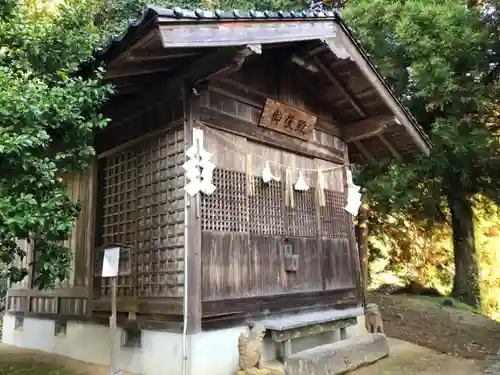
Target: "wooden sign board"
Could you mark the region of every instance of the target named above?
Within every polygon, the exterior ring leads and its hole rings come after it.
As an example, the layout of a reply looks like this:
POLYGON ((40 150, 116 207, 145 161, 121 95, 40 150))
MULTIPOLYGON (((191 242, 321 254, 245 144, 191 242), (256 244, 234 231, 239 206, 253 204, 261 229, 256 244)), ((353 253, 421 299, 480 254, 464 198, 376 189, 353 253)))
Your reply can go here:
POLYGON ((288 106, 280 102, 269 99, 267 99, 260 120, 259 125, 279 132, 305 140, 309 139, 316 123, 317 117, 288 106))

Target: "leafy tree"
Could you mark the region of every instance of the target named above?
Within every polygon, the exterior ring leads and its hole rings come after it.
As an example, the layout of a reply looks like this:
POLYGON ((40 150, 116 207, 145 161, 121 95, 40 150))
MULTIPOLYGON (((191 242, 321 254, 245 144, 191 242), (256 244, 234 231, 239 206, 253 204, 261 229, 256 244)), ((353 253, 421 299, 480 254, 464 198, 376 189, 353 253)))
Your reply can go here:
POLYGON ((500 172, 498 140, 491 125, 496 123, 498 116, 498 85, 496 71, 498 64, 499 40, 494 23, 481 7, 458 0, 349 0, 343 13, 391 85, 429 135, 433 144, 431 157, 407 157, 403 162, 366 168, 361 171, 360 178, 369 191, 372 211, 382 214, 397 212, 431 227, 434 222, 448 222, 452 228, 455 270, 452 295, 473 306, 478 306, 480 302, 474 228, 474 207, 481 205, 476 196, 481 194, 496 202, 500 201, 498 177, 500 172))
MULTIPOLYGON (((211 9, 209 10, 222 9, 226 10, 230 9, 247 10, 253 9, 258 10, 281 10, 279 9, 294 10, 303 9, 308 7, 307 1, 299 0, 258 0, 254 1, 244 0, 155 0, 153 4, 167 8, 172 8, 179 7, 187 9, 211 9)), ((105 0, 100 10, 96 16, 96 20, 99 26, 106 30, 105 35, 121 33, 124 29, 128 20, 136 18, 143 8, 147 5, 152 3, 145 0, 105 0)), ((335 0, 335 4, 343 1, 335 0)))
MULTIPOLYGON (((105 126, 107 121, 100 112, 102 105, 112 92, 111 87, 101 85, 102 71, 92 61, 93 50, 107 42, 108 37, 123 32, 128 19, 136 17, 146 2, 142 0, 61 0, 56 2, 48 0, 3 0, 0 9, 0 177, 0 262, 9 265, 5 273, 13 281, 23 280, 29 270, 15 261, 26 256, 18 241, 25 240, 36 249, 34 281, 40 288, 53 287, 57 281, 67 278, 71 258, 69 251, 62 243, 70 236, 73 223, 79 212, 79 204, 68 197, 66 185, 60 176, 67 172, 74 172, 87 168, 90 157, 94 154, 93 139, 95 131, 105 126)), ((191 1, 171 1, 159 0, 157 5, 209 8, 225 7, 254 8, 253 4, 241 0, 215 2, 191 1)), ((279 9, 284 3, 280 0, 262 0, 256 7, 279 9)))
POLYGON ((70 252, 61 243, 70 236, 73 221, 79 212, 79 205, 69 199, 61 174, 84 169, 93 153, 93 133, 108 123, 98 111, 110 92, 110 87, 100 85, 98 70, 90 77, 83 77, 78 73, 80 65, 90 57, 99 39, 99 29, 92 24, 97 4, 89 0, 68 0, 52 8, 49 2, 30 0, 3 0, 0 10, 0 261, 10 265, 6 274, 14 281, 19 281, 27 274, 27 269, 16 265, 15 258, 26 256, 18 244, 18 240, 26 240, 36 249, 35 270, 35 282, 40 288, 53 287, 57 279, 64 279, 67 275, 70 263, 70 252))

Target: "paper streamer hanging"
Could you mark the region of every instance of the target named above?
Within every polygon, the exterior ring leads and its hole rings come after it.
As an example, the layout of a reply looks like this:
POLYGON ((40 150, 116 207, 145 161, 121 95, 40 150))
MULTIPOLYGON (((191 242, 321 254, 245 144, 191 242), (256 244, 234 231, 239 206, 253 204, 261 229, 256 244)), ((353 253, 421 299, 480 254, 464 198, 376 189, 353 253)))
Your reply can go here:
POLYGON ((303 174, 302 171, 299 171, 299 175, 297 180, 294 186, 294 189, 298 191, 307 191, 309 188, 308 184, 306 182, 303 174))
POLYGON ((287 168, 285 172, 285 205, 286 207, 295 208, 295 201, 293 185, 292 172, 290 168, 287 168))
POLYGON ((326 206, 325 185, 325 179, 323 171, 319 170, 317 171, 316 192, 316 196, 318 203, 319 207, 324 207, 326 206))
POLYGON ((346 167, 347 194, 347 203, 344 209, 352 215, 357 216, 362 202, 361 198, 362 196, 360 192, 360 186, 354 185, 352 177, 352 172, 346 167))
POLYGON ((263 182, 267 184, 268 183, 274 180, 275 181, 279 182, 280 180, 280 178, 273 175, 273 174, 271 170, 269 161, 266 161, 265 163, 265 167, 263 168, 262 175, 263 182))
POLYGON ((255 193, 255 182, 253 174, 253 163, 252 154, 248 153, 247 152, 246 159, 246 166, 247 186, 247 191, 249 195, 254 195, 255 193))

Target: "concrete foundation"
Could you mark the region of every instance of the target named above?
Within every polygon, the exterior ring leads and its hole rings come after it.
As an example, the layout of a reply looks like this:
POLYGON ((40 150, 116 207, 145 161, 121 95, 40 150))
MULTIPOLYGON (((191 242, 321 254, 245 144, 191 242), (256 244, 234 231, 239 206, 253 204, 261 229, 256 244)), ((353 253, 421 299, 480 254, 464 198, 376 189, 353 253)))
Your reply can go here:
MULTIPOLYGON (((55 321, 31 318, 24 318, 21 328, 19 321, 16 325, 16 316, 5 315, 3 319, 2 341, 6 344, 24 348, 36 349, 99 365, 109 365, 109 327, 85 323, 67 322, 66 332, 55 335, 55 321)), ((118 358, 120 370, 140 375, 181 375, 182 361, 182 334, 142 330, 141 347, 127 347, 121 346, 122 331, 119 329, 115 338, 119 353, 118 358)), ((237 371, 238 355, 237 343, 239 334, 248 330, 246 326, 200 333, 187 337, 188 351, 188 375, 204 375, 208 368, 211 375, 232 375, 237 371)), ((298 339, 292 341, 292 353, 340 340, 340 332, 330 332, 298 339)), ((264 362, 276 359, 276 345, 266 338, 264 345, 264 362)), ((357 319, 357 325, 348 328, 347 335, 351 337, 365 333, 364 316, 360 315, 357 319)))

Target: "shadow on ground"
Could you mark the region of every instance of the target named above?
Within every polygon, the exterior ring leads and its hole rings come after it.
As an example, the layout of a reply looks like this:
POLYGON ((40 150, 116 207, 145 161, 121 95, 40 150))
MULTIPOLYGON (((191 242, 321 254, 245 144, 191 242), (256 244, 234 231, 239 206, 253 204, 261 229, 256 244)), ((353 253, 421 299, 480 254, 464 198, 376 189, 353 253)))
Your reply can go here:
POLYGON ((351 373, 353 375, 454 375, 484 375, 485 369, 489 367, 492 363, 491 361, 466 359, 454 356, 439 353, 433 350, 400 340, 396 339, 389 339, 391 353, 389 357, 378 362, 370 366, 365 367, 351 373))
POLYGON ((373 302, 379 305, 383 316, 385 332, 388 336, 433 349, 443 353, 450 354, 472 359, 486 359, 497 354, 500 347, 500 323, 489 319, 484 316, 470 311, 444 306, 439 303, 439 299, 424 299, 403 295, 387 295, 380 293, 370 293, 367 297, 368 302, 373 302))
POLYGON ((94 365, 70 359, 66 357, 50 354, 35 350, 28 350, 14 347, 3 344, 0 344, 0 375, 109 375, 109 368, 107 367, 94 365))
MULTIPOLYGON (((389 339, 391 351, 390 357, 382 360, 370 366, 356 370, 349 374, 356 375, 484 375, 484 370, 491 365, 491 361, 472 360, 439 353, 433 350, 396 339, 389 339)), ((34 350, 27 350, 0 344, 0 375, 109 375, 109 367, 93 365, 63 357, 34 350)))

